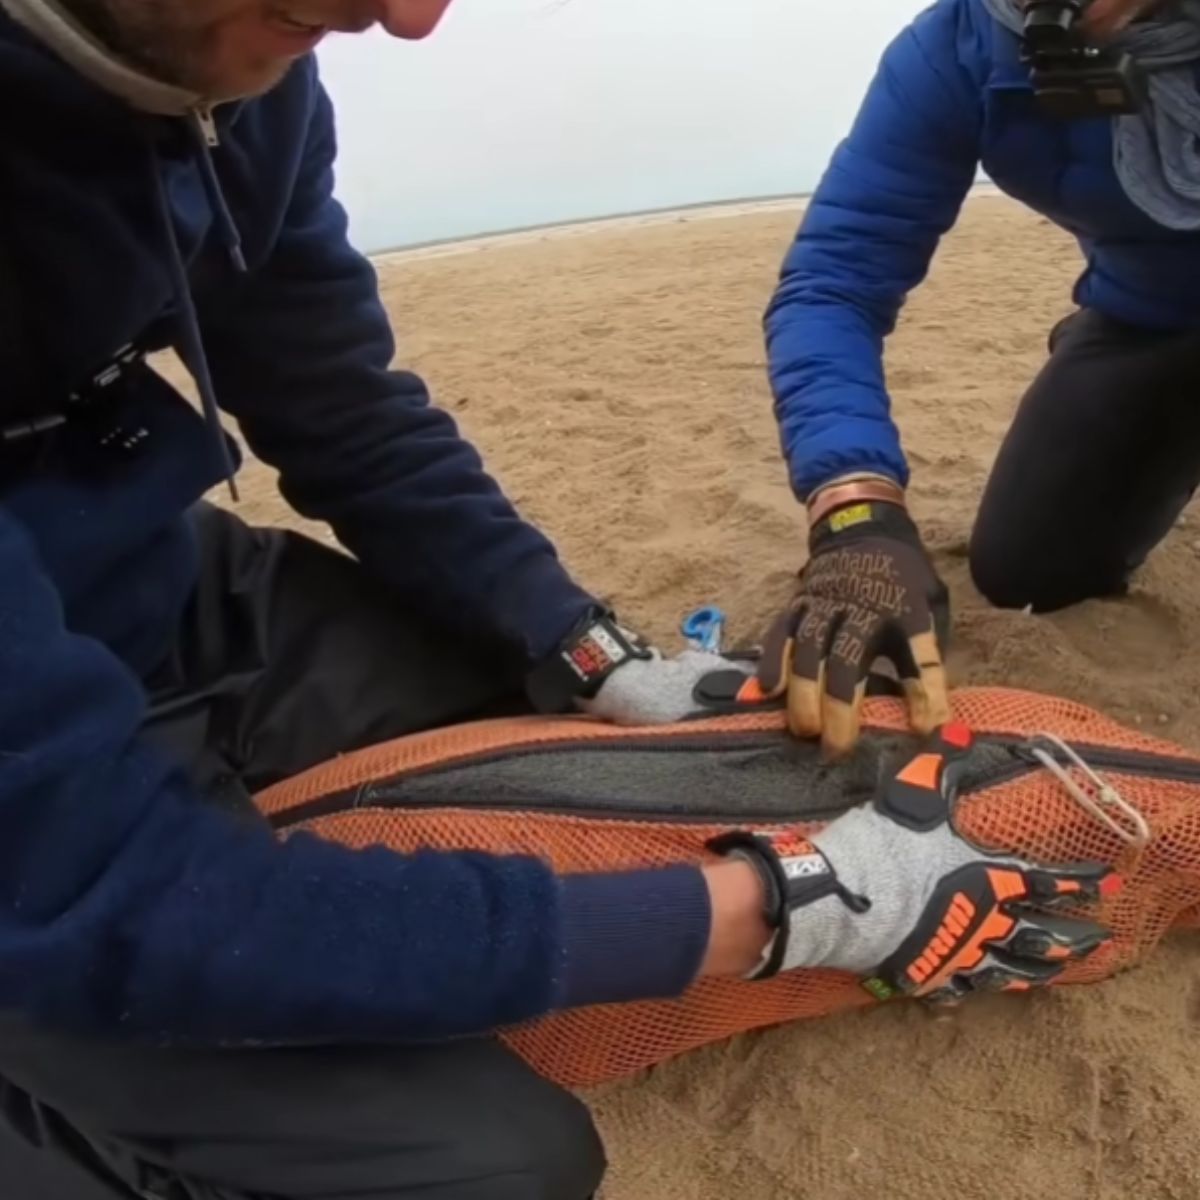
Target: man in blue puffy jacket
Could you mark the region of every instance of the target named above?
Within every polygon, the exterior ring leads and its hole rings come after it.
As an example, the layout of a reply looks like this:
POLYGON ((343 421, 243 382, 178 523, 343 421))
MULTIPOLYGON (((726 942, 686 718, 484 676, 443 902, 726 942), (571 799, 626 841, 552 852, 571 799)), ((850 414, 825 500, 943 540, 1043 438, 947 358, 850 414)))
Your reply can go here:
POLYGON ((847 139, 839 146, 806 212, 766 318, 770 370, 781 434, 795 492, 809 507, 812 555, 793 602, 769 636, 759 682, 772 695, 787 693, 793 729, 842 751, 854 741, 865 675, 878 654, 892 659, 908 693, 914 725, 925 728, 943 718, 947 702, 939 648, 948 623, 946 597, 903 505, 908 472, 884 381, 883 346, 907 293, 922 281, 941 236, 953 225, 980 166, 1004 190, 1077 237, 1085 264, 1074 291, 1078 309, 1050 332, 1050 358, 1021 403, 983 496, 970 548, 972 574, 983 593, 998 605, 1047 611, 1124 590, 1131 573, 1169 530, 1200 480, 1200 409, 1195 393, 1200 357, 1200 118, 1200 4, 1096 0, 1079 26, 1099 45, 1130 53, 1150 75, 1149 100, 1135 114, 1067 119, 1040 106, 1020 47, 1027 0, 936 0, 889 47, 847 139))

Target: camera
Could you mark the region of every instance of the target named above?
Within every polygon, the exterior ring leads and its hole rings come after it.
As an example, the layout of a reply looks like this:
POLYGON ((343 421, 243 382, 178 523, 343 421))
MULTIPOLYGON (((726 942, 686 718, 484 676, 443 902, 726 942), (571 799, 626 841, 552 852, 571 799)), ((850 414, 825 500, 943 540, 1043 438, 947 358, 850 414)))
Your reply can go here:
POLYGON ((1055 117, 1069 119, 1126 115, 1139 111, 1147 98, 1147 81, 1144 71, 1128 53, 1089 45, 1079 23, 1090 0, 1027 0, 1021 43, 1021 59, 1029 68, 1035 96, 1042 110, 1055 117))

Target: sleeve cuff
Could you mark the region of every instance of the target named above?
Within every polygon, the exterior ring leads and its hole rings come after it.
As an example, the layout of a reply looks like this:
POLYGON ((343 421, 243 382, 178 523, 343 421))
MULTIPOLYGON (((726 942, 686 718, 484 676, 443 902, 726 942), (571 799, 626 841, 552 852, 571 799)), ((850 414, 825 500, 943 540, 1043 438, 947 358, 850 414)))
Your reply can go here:
POLYGON ((711 929, 711 906, 708 888, 699 867, 682 865, 668 868, 610 874, 573 875, 563 878, 562 904, 565 963, 559 1005, 564 1008, 678 996, 696 979, 707 948, 711 929))
POLYGON ((523 564, 506 578, 495 590, 492 610, 500 632, 523 646, 529 663, 534 664, 548 656, 580 622, 589 610, 601 610, 605 608, 598 600, 576 584, 558 559, 553 554, 543 554, 523 564))
POLYGON ((878 474, 893 481, 902 489, 907 487, 909 480, 909 472, 906 464, 882 457, 873 459, 868 456, 848 457, 844 459, 826 459, 812 465, 807 464, 794 470, 792 477, 793 492, 802 503, 808 503, 815 492, 840 477, 859 472, 878 474))

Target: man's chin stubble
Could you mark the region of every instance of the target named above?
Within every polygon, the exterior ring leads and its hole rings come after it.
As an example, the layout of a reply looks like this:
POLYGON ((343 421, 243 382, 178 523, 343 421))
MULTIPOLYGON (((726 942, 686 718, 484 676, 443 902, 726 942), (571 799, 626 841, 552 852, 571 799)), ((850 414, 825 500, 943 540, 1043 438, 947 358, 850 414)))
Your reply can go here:
POLYGON ((109 50, 129 64, 167 82, 175 82, 164 77, 163 66, 130 20, 123 20, 114 9, 123 5, 121 0, 60 0, 60 4, 89 32, 109 50))
POLYGON ((227 96, 217 94, 221 89, 212 89, 203 69, 192 69, 191 60, 201 60, 197 53, 170 54, 161 44, 170 36, 170 29, 149 29, 145 10, 153 11, 160 0, 59 0, 65 9, 89 32, 117 57, 132 67, 163 83, 179 87, 213 100, 234 99, 245 92, 227 96))
MULTIPOLYGON (((209 76, 203 55, 194 47, 190 53, 170 54, 159 43, 169 32, 147 29, 144 13, 164 0, 59 0, 63 7, 86 29, 120 59, 157 80, 195 93, 214 103, 238 100, 266 93, 283 80, 293 64, 289 61, 263 63, 260 71, 250 72, 236 84, 222 82, 209 76)), ((165 0, 168 6, 176 0, 165 0)))

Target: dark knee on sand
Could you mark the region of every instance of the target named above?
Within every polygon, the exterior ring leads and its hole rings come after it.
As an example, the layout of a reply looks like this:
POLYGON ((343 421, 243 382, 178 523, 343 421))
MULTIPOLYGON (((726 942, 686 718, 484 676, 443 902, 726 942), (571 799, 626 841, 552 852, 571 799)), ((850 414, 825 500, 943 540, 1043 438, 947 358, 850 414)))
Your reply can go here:
POLYGON ((0 1023, 0 1054, 24 1081, 20 1090, 0 1076, 0 1180, 32 1173, 37 1200, 131 1200, 127 1179, 142 1180, 138 1196, 208 1196, 212 1188, 233 1200, 269 1195, 289 1200, 591 1200, 606 1171, 606 1155, 590 1113, 579 1099, 535 1072, 499 1043, 463 1041, 417 1047, 348 1048, 185 1054, 60 1040, 15 1028, 16 1043, 5 1044, 0 1023), (123 1068, 128 1087, 114 1110, 99 1101, 112 1072, 123 1068), (93 1141, 78 1131, 111 1118, 123 1131, 93 1141), (182 1097, 166 1111, 142 1101, 176 1093, 182 1097), (28 1094, 29 1076, 39 1076, 46 1104, 28 1094), (165 1163, 157 1148, 173 1147, 165 1163))
POLYGON ((446 1077, 450 1087, 430 1090, 424 1115, 414 1115, 409 1105, 414 1096, 405 1094, 390 1117, 385 1092, 370 1088, 378 1103, 368 1139, 351 1149, 344 1177, 334 1174, 332 1187, 312 1190, 303 1183, 280 1194, 292 1200, 350 1200, 368 1196, 382 1200, 570 1200, 592 1200, 607 1170, 607 1156, 589 1110, 578 1098, 513 1061, 512 1070, 501 1061, 499 1073, 485 1057, 473 1088, 469 1072, 454 1071, 446 1077))
POLYGON ((1071 546, 1049 526, 1045 531, 1004 529, 1002 522, 980 518, 974 529, 969 548, 970 575, 977 589, 996 607, 1008 609, 1031 609, 1039 613, 1055 612, 1088 599, 1123 594, 1128 583, 1121 561, 1089 552, 1089 547, 1071 546))
POLYGON ((490 1151, 495 1156, 494 1189, 480 1192, 480 1200, 588 1200, 598 1191, 607 1167, 605 1150, 588 1108, 573 1095, 555 1090, 543 1106, 515 1117, 512 1125, 498 1127, 490 1151))

